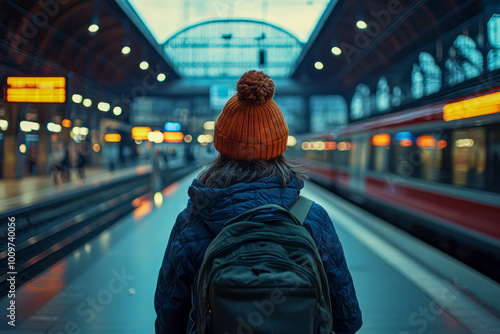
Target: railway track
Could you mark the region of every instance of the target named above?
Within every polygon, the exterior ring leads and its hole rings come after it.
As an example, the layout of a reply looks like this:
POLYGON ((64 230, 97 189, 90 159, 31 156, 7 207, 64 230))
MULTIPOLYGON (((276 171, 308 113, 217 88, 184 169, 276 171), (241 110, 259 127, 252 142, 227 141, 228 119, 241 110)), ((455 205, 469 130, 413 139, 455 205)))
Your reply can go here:
MULTIPOLYGON (((151 187, 151 173, 144 174, 111 182, 96 189, 88 189, 70 196, 52 200, 26 208, 16 209, 0 214, 0 219, 5 222, 8 217, 16 217, 15 259, 16 263, 16 286, 20 286, 77 248, 103 231, 135 209, 134 200, 150 197, 151 187)), ((184 166, 179 168, 162 171, 160 176, 161 186, 165 187, 195 170, 197 168, 184 166)), ((0 265, 3 269, 8 267, 9 252, 5 241, 0 247, 0 265)), ((0 278, 0 295, 5 296, 8 291, 8 271, 4 269, 4 273, 0 278)), ((2 240, 7 240, 7 226, 2 231, 2 240)))

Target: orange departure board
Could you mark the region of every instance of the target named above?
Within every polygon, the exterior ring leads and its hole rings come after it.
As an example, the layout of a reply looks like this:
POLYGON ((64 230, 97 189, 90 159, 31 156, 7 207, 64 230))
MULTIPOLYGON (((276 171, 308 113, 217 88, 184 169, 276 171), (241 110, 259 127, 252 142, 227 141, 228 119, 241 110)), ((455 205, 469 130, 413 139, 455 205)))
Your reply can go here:
POLYGON ((43 103, 62 103, 66 102, 66 77, 8 77, 7 80, 5 101, 10 102, 20 102, 43 103))

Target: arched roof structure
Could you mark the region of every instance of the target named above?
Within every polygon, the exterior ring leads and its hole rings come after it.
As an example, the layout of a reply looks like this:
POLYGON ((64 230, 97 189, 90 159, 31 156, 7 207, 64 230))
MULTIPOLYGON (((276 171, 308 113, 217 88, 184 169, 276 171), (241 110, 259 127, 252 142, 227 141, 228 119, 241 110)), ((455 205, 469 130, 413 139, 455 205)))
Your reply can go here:
POLYGON ((246 71, 252 69, 262 70, 273 77, 285 77, 289 75, 291 69, 302 49, 303 45, 297 38, 285 30, 271 24, 259 21, 238 19, 239 20, 231 20, 226 19, 209 21, 193 25, 182 30, 167 40, 163 45, 167 55, 174 65, 181 76, 188 77, 237 77, 246 71))

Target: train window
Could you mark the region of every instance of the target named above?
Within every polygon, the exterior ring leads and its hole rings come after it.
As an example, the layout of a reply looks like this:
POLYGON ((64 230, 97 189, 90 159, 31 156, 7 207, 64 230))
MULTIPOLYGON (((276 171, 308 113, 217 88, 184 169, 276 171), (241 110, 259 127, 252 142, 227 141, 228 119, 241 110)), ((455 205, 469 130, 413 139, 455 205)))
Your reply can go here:
POLYGON ((352 145, 350 141, 344 140, 342 140, 337 143, 336 158, 337 160, 339 165, 344 166, 348 166, 350 162, 351 154, 351 149, 352 145))
POLYGON ((416 143, 419 149, 421 161, 420 160, 421 164, 418 169, 418 176, 423 179, 433 181, 439 181, 440 173, 442 168, 443 156, 443 150, 448 144, 445 140, 441 139, 436 136, 430 135, 422 135, 416 138, 416 143))
POLYGON ((488 70, 492 71, 500 68, 500 32, 499 34, 500 28, 500 14, 494 13, 490 19, 487 24, 488 30, 488 39, 491 46, 491 50, 487 53, 487 64, 488 70))
POLYGON ((443 181, 443 149, 449 144, 440 135, 436 135, 425 133, 415 135, 409 132, 396 133, 395 157, 394 155, 395 167, 395 172, 402 176, 412 176, 431 181, 443 181), (398 141, 398 136, 400 137, 398 141))
POLYGON ((483 188, 485 182, 486 152, 485 127, 478 127, 478 128, 454 130, 452 133, 452 183, 456 185, 477 188, 483 188))
POLYGON ((492 191, 500 192, 500 124, 496 124, 488 127, 489 138, 488 157, 488 172, 490 176, 488 181, 489 189, 494 190, 492 191))
POLYGON ((389 162, 390 134, 381 133, 383 134, 378 134, 372 137, 371 141, 370 166, 370 170, 377 172, 384 172, 388 170, 389 162))
POLYGON ((391 150, 393 155, 392 158, 393 163, 391 171, 401 176, 406 177, 413 176, 415 169, 413 162, 415 152, 419 152, 415 148, 413 135, 409 132, 400 132, 395 134, 394 144, 391 150))

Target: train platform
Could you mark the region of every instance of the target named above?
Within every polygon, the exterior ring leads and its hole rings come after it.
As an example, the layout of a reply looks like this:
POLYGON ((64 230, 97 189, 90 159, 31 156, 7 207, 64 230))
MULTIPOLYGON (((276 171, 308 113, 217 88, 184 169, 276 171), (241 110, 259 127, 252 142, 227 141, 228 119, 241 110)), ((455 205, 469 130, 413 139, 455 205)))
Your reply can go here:
MULTIPOLYGON (((0 213, 17 208, 22 208, 36 204, 57 197, 61 197, 90 188, 96 188, 113 181, 144 174, 151 172, 151 163, 146 162, 142 162, 135 165, 117 169, 113 171, 99 166, 94 166, 86 168, 84 178, 77 177, 76 172, 71 170, 71 177, 69 182, 55 184, 52 175, 28 176, 18 180, 0 180, 0 213)), ((169 161, 168 165, 162 166, 165 168, 175 168, 183 165, 184 161, 181 159, 169 161)))
MULTIPOLYGON (((162 201, 145 199, 133 212, 16 290, 15 330, 7 324, 7 317, 0 324, 0 333, 91 333, 95 334, 130 333, 153 333, 155 316, 153 300, 157 277, 167 242, 178 212, 186 206, 187 190, 195 174, 191 174, 164 188, 162 201)), ((500 333, 500 285, 461 263, 331 193, 311 182, 307 182, 302 194, 321 204, 330 214, 343 245, 362 311, 364 324, 359 332, 368 334, 389 333, 405 334, 414 333, 500 333)), ((5 310, 9 301, 6 297, 1 300, 1 307, 5 310)))
POLYGON ((86 176, 82 180, 72 173, 70 182, 55 184, 51 175, 29 176, 19 180, 0 180, 0 212, 22 206, 28 206, 55 196, 63 196, 69 192, 78 191, 90 186, 97 186, 107 181, 114 179, 147 172, 152 168, 148 165, 138 165, 138 166, 123 168, 112 172, 106 169, 99 167, 88 167, 85 172, 86 176))

